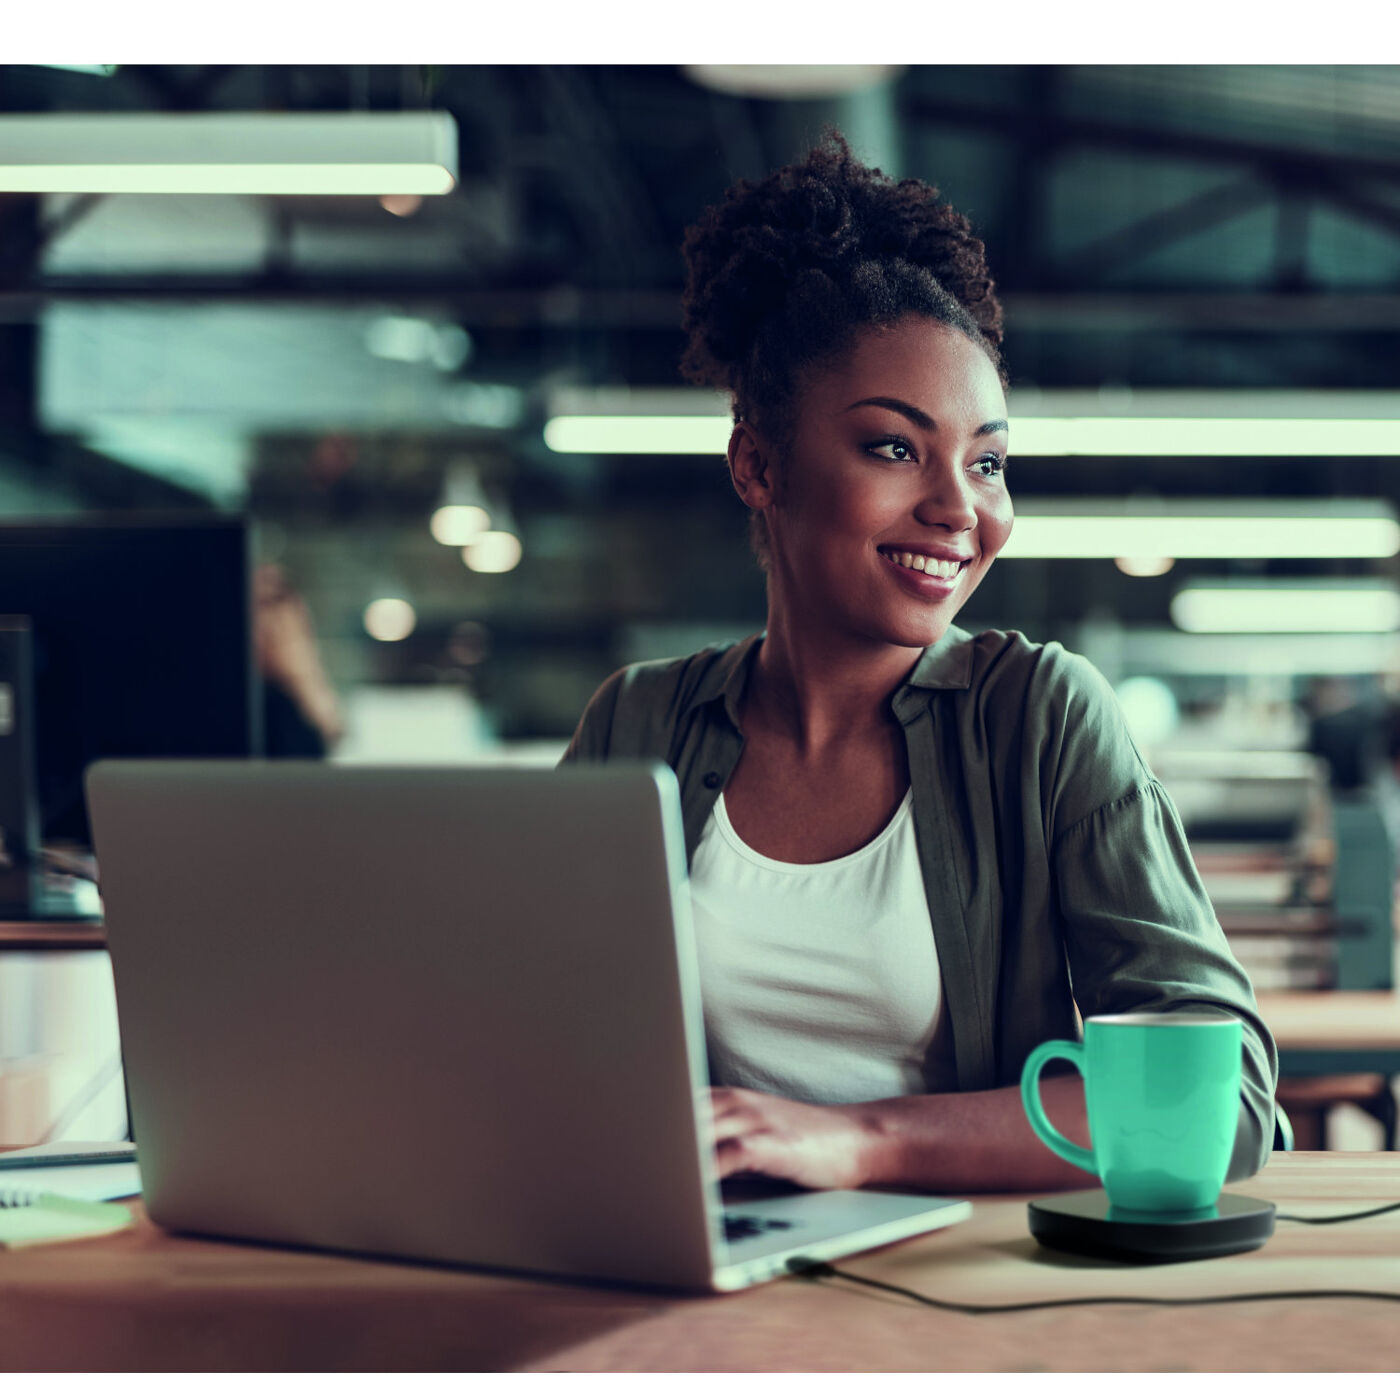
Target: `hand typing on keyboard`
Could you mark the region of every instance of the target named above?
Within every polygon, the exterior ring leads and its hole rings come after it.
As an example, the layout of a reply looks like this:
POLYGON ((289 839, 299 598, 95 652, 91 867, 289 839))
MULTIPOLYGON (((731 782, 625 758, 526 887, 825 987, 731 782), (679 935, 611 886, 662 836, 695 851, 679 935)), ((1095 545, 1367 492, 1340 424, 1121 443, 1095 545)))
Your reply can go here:
POLYGON ((711 1088, 714 1139, 721 1177, 743 1172, 755 1172, 793 1182, 809 1189, 856 1189, 870 1182, 875 1133, 865 1114, 866 1105, 810 1105, 750 1090, 731 1088, 711 1088))

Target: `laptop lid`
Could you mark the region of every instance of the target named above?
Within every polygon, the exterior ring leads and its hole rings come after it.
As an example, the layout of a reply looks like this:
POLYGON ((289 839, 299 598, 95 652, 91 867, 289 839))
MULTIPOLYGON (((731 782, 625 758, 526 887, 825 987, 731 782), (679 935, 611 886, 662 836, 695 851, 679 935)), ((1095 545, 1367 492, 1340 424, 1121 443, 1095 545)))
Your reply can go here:
POLYGON ((93 765, 87 779, 136 1140, 149 1213, 174 1230, 699 1289, 712 1286, 718 1197, 696 1114, 707 1090, 677 782, 662 765, 576 765, 559 771, 348 767, 311 763, 112 761, 93 765))

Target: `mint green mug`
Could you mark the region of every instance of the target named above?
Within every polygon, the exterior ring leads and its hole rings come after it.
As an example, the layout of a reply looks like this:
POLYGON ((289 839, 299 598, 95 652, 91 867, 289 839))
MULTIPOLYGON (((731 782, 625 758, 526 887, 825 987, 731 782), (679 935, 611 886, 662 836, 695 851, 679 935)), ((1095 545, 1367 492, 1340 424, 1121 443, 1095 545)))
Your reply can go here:
POLYGON ((1225 1180, 1235 1140, 1240 1104, 1242 1029, 1239 1021, 1222 1015, 1144 1012, 1091 1017, 1085 1022, 1083 1044, 1058 1039, 1041 1044, 1028 1057, 1020 1080, 1023 1104, 1032 1128, 1049 1148, 1070 1163, 1099 1177, 1114 1209, 1138 1212, 1193 1212, 1214 1206, 1225 1180), (1091 1148, 1081 1147, 1051 1126, 1041 1103, 1039 1080, 1043 1065, 1057 1057, 1072 1062, 1084 1078, 1091 1148))

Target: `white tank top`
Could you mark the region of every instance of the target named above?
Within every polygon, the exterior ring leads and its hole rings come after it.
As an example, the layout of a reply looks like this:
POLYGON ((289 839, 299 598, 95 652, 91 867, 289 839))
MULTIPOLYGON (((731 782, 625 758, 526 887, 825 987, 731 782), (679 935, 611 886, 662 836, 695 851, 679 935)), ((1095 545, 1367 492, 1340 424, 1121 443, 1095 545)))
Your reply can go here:
POLYGON ((691 863, 691 887, 708 1052, 716 1082, 815 1103, 857 1102, 955 1088, 955 1079, 942 1011, 939 969, 915 838, 911 789, 885 829, 864 847, 840 859, 814 864, 791 864, 767 858, 744 844, 729 821, 722 794, 714 805, 691 863))

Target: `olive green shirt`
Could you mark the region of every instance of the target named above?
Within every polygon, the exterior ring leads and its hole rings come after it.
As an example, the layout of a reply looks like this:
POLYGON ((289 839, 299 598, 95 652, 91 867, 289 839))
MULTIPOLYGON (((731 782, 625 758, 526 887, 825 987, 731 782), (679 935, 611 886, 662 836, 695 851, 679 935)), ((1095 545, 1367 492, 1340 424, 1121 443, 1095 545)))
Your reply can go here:
MULTIPOLYGON (((1227 944, 1189 853, 1178 813, 1130 737, 1108 681, 1088 662, 1055 643, 1035 645, 1017 632, 951 630, 925 651, 889 704, 906 737, 917 844, 951 1029, 958 1088, 969 1092, 1016 1084, 1031 1049, 1049 1038, 1081 1039, 1079 1017, 1142 1010, 1222 1011, 1243 1022, 1241 1115, 1228 1179, 1249 1177, 1266 1162, 1273 1143, 1277 1053, 1246 976, 1227 944)), ((692 858, 711 810, 742 753, 739 702, 762 634, 676 660, 633 664, 607 679, 590 702, 563 760, 652 759, 669 763, 679 779, 687 856, 692 858)))

